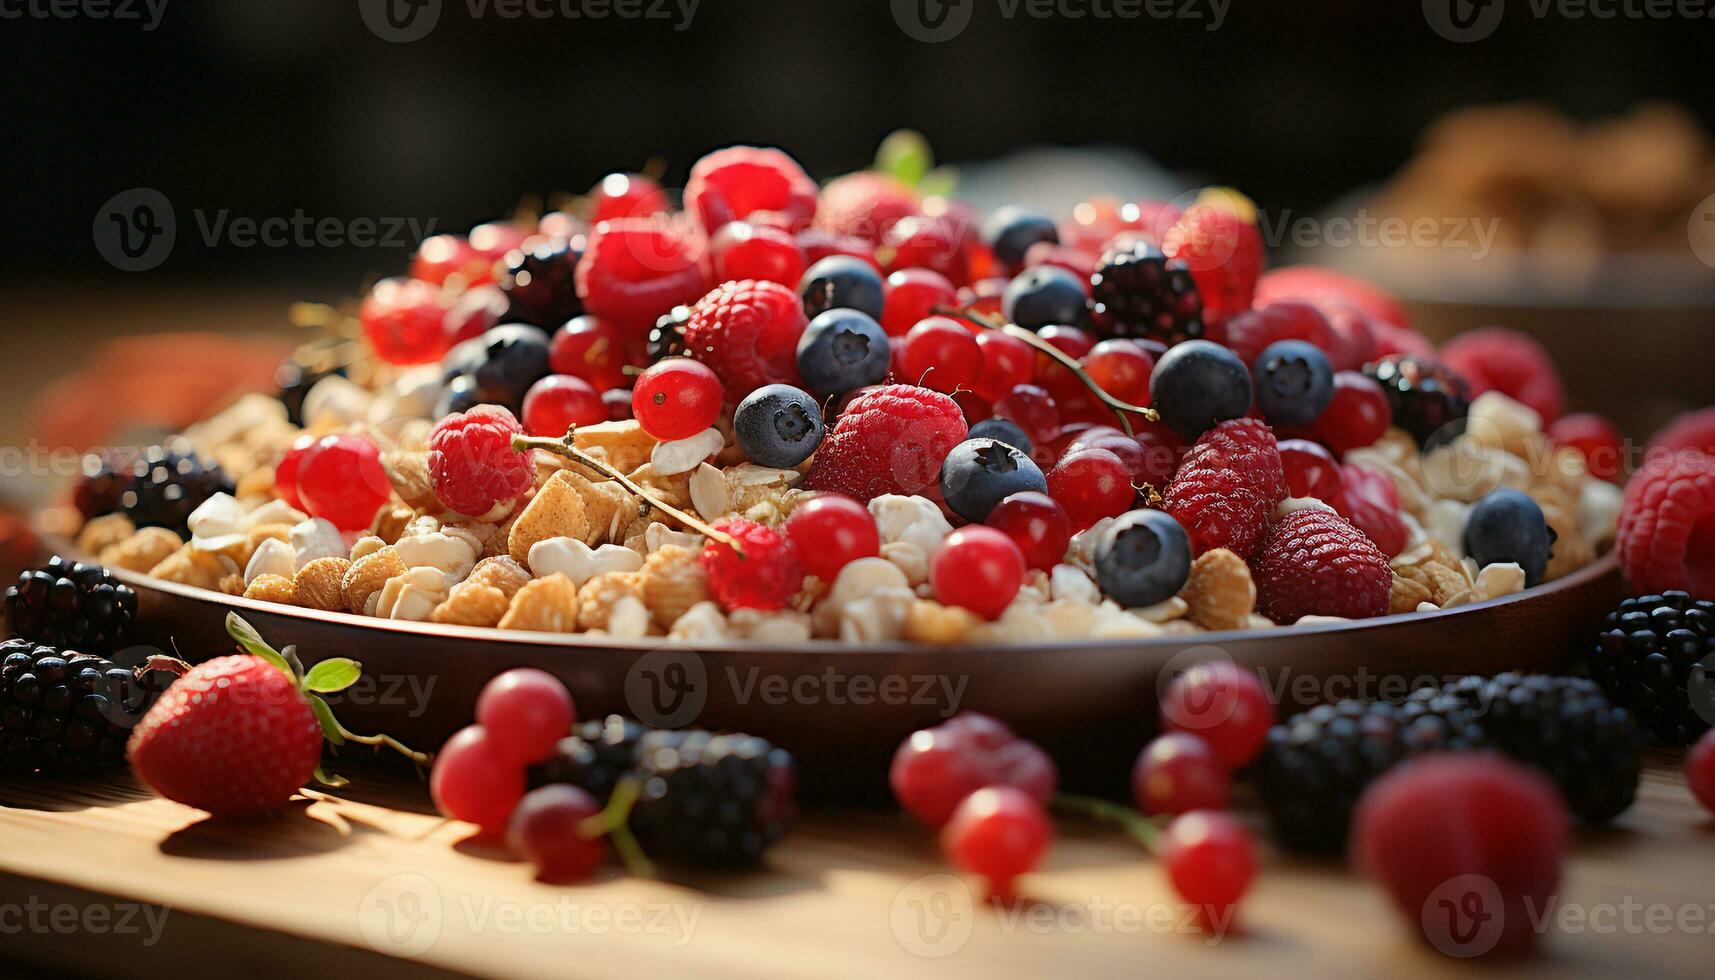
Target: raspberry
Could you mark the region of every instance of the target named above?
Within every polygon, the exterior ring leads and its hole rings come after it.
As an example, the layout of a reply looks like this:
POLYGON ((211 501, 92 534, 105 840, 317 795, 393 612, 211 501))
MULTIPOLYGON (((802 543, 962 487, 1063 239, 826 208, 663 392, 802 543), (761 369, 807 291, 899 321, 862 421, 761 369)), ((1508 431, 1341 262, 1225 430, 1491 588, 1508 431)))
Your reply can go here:
POLYGON ((969 285, 972 253, 980 246, 972 229, 973 219, 950 211, 933 216, 915 215, 901 219, 890 227, 877 254, 882 260, 884 268, 889 273, 908 268, 927 268, 942 274, 956 286, 969 285))
POLYGON ((744 219, 759 211, 776 212, 785 217, 785 227, 795 230, 808 224, 817 209, 817 186, 794 160, 779 149, 747 146, 733 146, 710 153, 693 164, 684 193, 685 210, 698 217, 704 229, 711 233, 730 221, 744 219))
POLYGON ((1273 525, 1253 566, 1258 591, 1257 610, 1284 626, 1306 615, 1335 616, 1354 619, 1384 615, 1388 612, 1392 577, 1387 558, 1362 532, 1331 511, 1316 508, 1294 511, 1273 525))
POLYGON ((1374 285, 1328 268, 1309 265, 1299 265, 1269 271, 1260 278, 1257 284, 1255 303, 1261 305, 1283 299, 1301 299, 1316 305, 1327 314, 1333 306, 1350 306, 1363 313, 1367 318, 1384 322, 1400 328, 1408 327, 1408 320, 1403 306, 1397 298, 1374 285))
POLYGON ((439 290, 431 284, 420 280, 392 278, 378 281, 360 308, 360 320, 366 337, 379 357, 390 364, 413 365, 436 361, 446 352, 452 341, 445 325, 446 311, 439 298, 439 290))
MULTIPOLYGON (((1623 435, 1612 421, 1596 413, 1581 412, 1564 415, 1547 428, 1546 433, 1555 445, 1574 447, 1583 457, 1591 476, 1612 482, 1623 482, 1625 448, 1623 435)), ((1715 454, 1715 411, 1709 414, 1709 433, 1707 453, 1715 454)))
POLYGON ((880 243, 890 228, 900 220, 920 213, 915 193, 909 186, 889 176, 869 171, 861 171, 833 179, 822 189, 816 212, 815 227, 829 234, 853 237, 872 244, 880 243))
MULTIPOLYGON (((1386 325, 1352 304, 1341 302, 1324 302, 1318 306, 1339 339, 1338 347, 1330 353, 1330 359, 1337 371, 1358 370, 1364 365, 1382 355, 1378 335, 1386 325)), ((1433 355, 1432 349, 1426 353, 1433 355)))
POLYGON ((1309 343, 1331 356, 1340 350, 1341 340, 1323 315, 1313 306, 1302 301, 1284 300, 1236 314, 1227 324, 1226 345, 1234 351, 1247 366, 1251 366, 1266 347, 1280 340, 1301 340, 1309 343))
POLYGON ((713 368, 724 384, 727 403, 733 404, 763 385, 781 383, 799 386, 796 346, 807 325, 801 302, 793 289, 775 282, 744 280, 722 284, 696 302, 682 330, 687 354, 713 368))
POLYGON ((1273 432, 1262 421, 1248 418, 1225 421, 1203 435, 1186 454, 1165 495, 1165 510, 1186 529, 1196 554, 1223 546, 1248 559, 1254 554, 1266 534, 1268 519, 1276 504, 1287 496, 1284 471, 1273 432))
POLYGON ((1354 466, 1340 468, 1341 489, 1330 502, 1339 514, 1360 530, 1388 557, 1395 557, 1405 550, 1411 532, 1399 514, 1400 508, 1397 487, 1389 476, 1354 466))
POLYGON ((1636 592, 1654 592, 1681 589, 1697 596, 1715 595, 1715 457, 1692 449, 1670 454, 1651 455, 1627 485, 1618 524, 1616 548, 1623 573, 1636 592))
POLYGON ((1200 200, 1184 213, 1162 238, 1162 250, 1169 258, 1186 261, 1202 297, 1204 309, 1212 313, 1231 315, 1250 309, 1264 262, 1262 236, 1255 222, 1234 212, 1222 198, 1238 196, 1222 194, 1210 200, 1200 200))
POLYGON ((1715 457, 1715 407, 1679 414, 1651 440, 1646 456, 1651 456, 1661 453, 1676 453, 1682 450, 1695 449, 1715 457))
POLYGON ((773 529, 742 518, 733 517, 714 522, 713 527, 738 539, 745 550, 742 558, 728 545, 711 538, 705 545, 700 561, 709 581, 710 590, 723 609, 752 608, 767 611, 779 610, 787 604, 802 585, 804 574, 790 541, 773 529))
POLYGON ((1446 344, 1440 353, 1443 363, 1466 379, 1473 397, 1490 390, 1497 390, 1536 411, 1545 425, 1554 422, 1563 413, 1565 397, 1562 381, 1549 353, 1536 339, 1522 332, 1501 327, 1487 327, 1459 335, 1446 344))
POLYGON ((950 451, 967 437, 967 426, 959 406, 946 395, 923 388, 895 384, 866 389, 850 401, 817 452, 803 484, 808 489, 840 492, 864 502, 884 494, 916 494, 937 483, 941 466, 950 451))
POLYGON ((525 493, 533 481, 534 473, 529 454, 515 452, 510 441, 524 430, 516 418, 504 407, 480 404, 466 413, 455 413, 439 421, 430 435, 429 473, 436 496, 450 509, 469 516, 482 516, 500 503, 510 501, 525 493))
POLYGON ((654 219, 630 218, 599 223, 588 239, 585 252, 575 271, 576 291, 587 313, 611 322, 638 337, 644 336, 658 318, 679 304, 690 304, 707 290, 698 261, 699 247, 684 235, 654 219))
MULTIPOLYGON (((1431 358, 1435 356, 1435 347, 1429 340, 1415 330, 1395 326, 1387 322, 1365 317, 1364 322, 1373 338, 1376 356, 1406 355, 1431 358)), ((1354 310, 1354 315, 1363 316, 1354 310)))

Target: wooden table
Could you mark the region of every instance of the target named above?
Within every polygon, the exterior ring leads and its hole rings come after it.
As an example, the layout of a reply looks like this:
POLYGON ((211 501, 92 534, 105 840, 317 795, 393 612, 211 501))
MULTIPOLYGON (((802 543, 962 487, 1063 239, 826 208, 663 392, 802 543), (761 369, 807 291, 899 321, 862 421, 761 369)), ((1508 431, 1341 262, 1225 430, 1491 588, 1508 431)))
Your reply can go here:
MULTIPOLYGON (((0 790, 0 958, 37 969, 133 976, 232 975, 414 976, 441 975, 649 977, 966 976, 1452 976, 1474 968, 1411 940, 1377 889, 1339 867, 1268 853, 1237 929, 1221 938, 1185 929, 1159 868, 1131 842, 1094 824, 1065 823, 1045 869, 1026 879, 1030 902, 1006 911, 971 905, 962 883, 947 877, 930 833, 895 812, 814 812, 770 857, 767 872, 665 881, 639 880, 610 869, 592 883, 556 887, 535 882, 527 867, 433 813, 414 774, 363 770, 340 797, 315 794, 269 822, 225 825, 153 796, 126 774, 95 782, 7 780, 0 790)), ((1508 970, 1509 976, 1710 977, 1715 947, 1715 822, 1689 798, 1673 754, 1652 753, 1639 802, 1612 830, 1580 835, 1543 956, 1508 970), (1652 914, 1699 927, 1651 932, 1652 914)))

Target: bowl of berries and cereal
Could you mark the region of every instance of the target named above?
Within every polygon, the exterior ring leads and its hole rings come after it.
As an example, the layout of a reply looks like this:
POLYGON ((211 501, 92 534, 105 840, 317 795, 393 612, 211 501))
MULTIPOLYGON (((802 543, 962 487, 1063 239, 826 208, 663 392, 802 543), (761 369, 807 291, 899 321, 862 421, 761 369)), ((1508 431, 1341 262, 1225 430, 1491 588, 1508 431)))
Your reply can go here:
POLYGON ((964 706, 996 712, 1047 744, 1083 745, 1105 731, 1147 730, 1149 691, 1174 665, 1218 655, 1316 678, 1462 673, 1556 663, 1618 589, 1610 545, 1621 494, 1601 469, 1601 441, 1556 434, 1558 377, 1545 355, 1520 361, 1515 336, 1441 355, 1373 288, 1329 274, 1298 295, 1281 284, 1257 301, 1264 256, 1253 208, 1224 189, 1188 206, 1094 201, 1067 221, 1006 207, 979 223, 964 205, 877 169, 816 184, 781 150, 733 146, 693 165, 678 211, 650 178, 609 179, 567 209, 426 240, 405 276, 376 283, 353 319, 329 318, 329 336, 305 346, 283 391, 249 396, 141 454, 91 457, 72 506, 57 510, 67 550, 138 593, 138 636, 215 642, 231 608, 312 660, 347 654, 421 692, 410 713, 383 696, 353 702, 356 721, 433 743, 461 725, 480 683, 507 666, 536 665, 564 677, 594 709, 756 732, 826 760, 830 788, 859 759, 964 706))

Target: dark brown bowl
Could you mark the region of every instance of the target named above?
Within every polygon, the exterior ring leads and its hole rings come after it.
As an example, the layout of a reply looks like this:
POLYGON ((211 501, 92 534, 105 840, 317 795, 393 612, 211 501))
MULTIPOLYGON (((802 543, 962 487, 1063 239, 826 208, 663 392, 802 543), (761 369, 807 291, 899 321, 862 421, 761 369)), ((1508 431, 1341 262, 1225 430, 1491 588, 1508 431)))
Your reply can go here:
POLYGON ((1128 641, 1069 641, 1043 645, 934 647, 898 643, 858 646, 815 640, 787 647, 737 643, 687 645, 661 640, 638 642, 394 621, 278 605, 116 572, 140 594, 139 640, 198 661, 233 649, 222 627, 227 611, 237 611, 277 647, 293 643, 306 665, 337 655, 361 661, 366 680, 333 700, 343 723, 355 731, 384 731, 417 747, 432 749, 471 719, 476 692, 494 674, 517 665, 543 668, 569 684, 583 718, 617 711, 655 724, 745 731, 768 737, 798 756, 805 795, 818 799, 875 797, 883 793, 887 761, 904 736, 968 708, 993 714, 1042 744, 1061 764, 1066 785, 1098 791, 1119 789, 1133 756, 1154 727, 1158 685, 1198 659, 1226 658, 1258 670, 1282 717, 1322 701, 1349 696, 1398 694, 1429 677, 1561 666, 1588 638, 1622 589, 1612 556, 1560 580, 1513 596, 1450 610, 1264 631, 1224 632, 1128 641))

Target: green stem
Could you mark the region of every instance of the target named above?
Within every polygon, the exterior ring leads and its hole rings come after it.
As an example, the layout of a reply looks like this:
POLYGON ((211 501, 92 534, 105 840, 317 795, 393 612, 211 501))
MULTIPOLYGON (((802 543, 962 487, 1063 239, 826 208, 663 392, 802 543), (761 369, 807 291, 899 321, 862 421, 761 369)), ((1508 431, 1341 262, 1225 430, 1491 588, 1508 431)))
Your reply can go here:
POLYGON ((1063 793, 1057 793, 1050 802, 1052 807, 1059 811, 1091 817, 1117 825, 1145 848, 1153 853, 1157 852, 1162 828, 1132 808, 1097 798, 1063 793))
POLYGON ((592 840, 605 835, 609 837, 615 851, 628 871, 635 876, 654 877, 654 866, 629 828, 628 822, 630 814, 641 793, 641 783, 634 777, 624 777, 616 786, 606 807, 599 813, 585 819, 579 826, 580 835, 592 840))
POLYGON ((416 763, 420 765, 429 765, 433 760, 433 755, 412 749, 390 736, 382 734, 364 736, 352 732, 336 721, 336 726, 346 741, 373 746, 390 748, 416 763))

